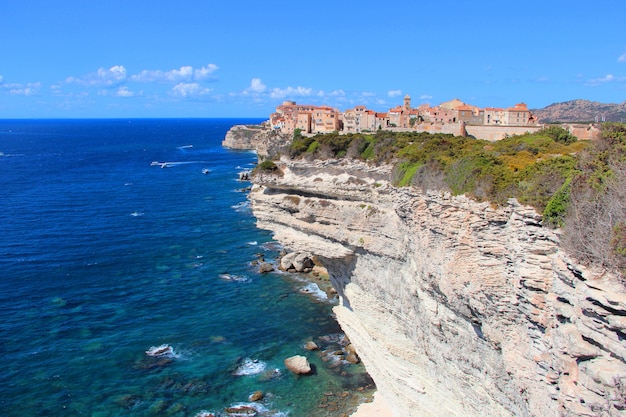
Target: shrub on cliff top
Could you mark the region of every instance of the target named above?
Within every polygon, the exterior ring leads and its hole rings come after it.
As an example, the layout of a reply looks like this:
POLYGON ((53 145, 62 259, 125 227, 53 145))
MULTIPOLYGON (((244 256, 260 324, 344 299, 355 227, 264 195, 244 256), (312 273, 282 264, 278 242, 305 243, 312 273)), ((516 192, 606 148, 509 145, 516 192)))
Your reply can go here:
POLYGON ((588 149, 580 154, 577 163, 578 174, 573 178, 569 204, 566 215, 562 241, 567 249, 581 260, 621 271, 623 278, 626 274, 626 233, 624 233, 626 222, 626 124, 616 123, 603 123, 601 127, 601 137, 588 149))
POLYGON ((373 134, 358 133, 341 135, 336 132, 307 138, 299 137, 292 142, 289 152, 292 157, 335 158, 349 157, 378 163, 391 162, 395 163, 394 184, 402 186, 408 185, 429 186, 437 184, 457 194, 467 194, 479 200, 487 200, 499 204, 505 203, 508 198, 515 197, 525 204, 530 204, 542 212, 552 196, 564 183, 574 169, 573 160, 569 155, 574 154, 585 148, 586 143, 570 141, 567 131, 558 127, 536 133, 511 137, 495 142, 438 133, 432 134, 425 132, 395 132, 380 130, 373 134))
POLYGON ((281 176, 284 174, 283 173, 274 162, 268 159, 266 159, 266 160, 262 162, 254 168, 253 173, 255 174, 259 172, 263 172, 267 174, 272 174, 281 176))

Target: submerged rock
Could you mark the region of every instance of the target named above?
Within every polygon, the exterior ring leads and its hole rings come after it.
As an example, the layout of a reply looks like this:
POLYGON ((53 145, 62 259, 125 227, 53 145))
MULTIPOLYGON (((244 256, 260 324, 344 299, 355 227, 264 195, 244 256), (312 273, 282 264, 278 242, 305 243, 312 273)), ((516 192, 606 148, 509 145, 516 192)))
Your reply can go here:
POLYGON ((224 410, 229 416, 234 417, 241 417, 256 416, 258 413, 256 409, 250 406, 244 405, 238 406, 228 407, 224 410))
POLYGON ((304 348, 309 351, 315 350, 319 349, 319 347, 316 343, 312 341, 309 341, 305 343, 304 348))
POLYGON ((264 396, 263 392, 261 391, 255 391, 248 397, 249 401, 254 402, 255 402, 263 400, 264 396))
POLYGON ((270 263, 266 262, 262 262, 259 266, 259 273, 265 273, 274 271, 274 266, 270 263))

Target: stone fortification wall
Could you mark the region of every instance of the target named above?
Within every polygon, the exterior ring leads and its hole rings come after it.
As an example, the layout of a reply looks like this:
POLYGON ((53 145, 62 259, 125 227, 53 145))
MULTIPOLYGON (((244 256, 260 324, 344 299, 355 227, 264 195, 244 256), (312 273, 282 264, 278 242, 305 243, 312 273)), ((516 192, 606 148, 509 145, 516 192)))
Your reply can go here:
POLYGON ((259 227, 270 230, 290 250, 312 251, 325 263, 342 303, 334 309, 338 320, 355 346, 379 390, 393 408, 395 416, 617 416, 626 414, 626 297, 623 286, 611 274, 578 266, 559 246, 559 233, 542 227, 540 214, 513 201, 500 209, 459 196, 392 187, 388 181, 390 168, 332 161, 300 162, 281 161, 282 176, 257 175, 250 198, 259 227))
POLYGON ((423 123, 417 124, 412 128, 390 128, 391 131, 398 132, 424 132, 435 133, 452 134, 456 136, 466 136, 465 127, 464 123, 456 122, 458 123, 423 123))
POLYGON ((466 125, 465 128, 467 132, 467 135, 472 136, 478 139, 482 139, 492 141, 500 140, 508 136, 528 134, 528 132, 533 133, 541 129, 544 126, 490 126, 466 125))
POLYGON ((561 126, 568 130, 571 134, 575 136, 580 140, 594 140, 598 138, 600 134, 600 131, 598 127, 592 124, 567 124, 561 126))

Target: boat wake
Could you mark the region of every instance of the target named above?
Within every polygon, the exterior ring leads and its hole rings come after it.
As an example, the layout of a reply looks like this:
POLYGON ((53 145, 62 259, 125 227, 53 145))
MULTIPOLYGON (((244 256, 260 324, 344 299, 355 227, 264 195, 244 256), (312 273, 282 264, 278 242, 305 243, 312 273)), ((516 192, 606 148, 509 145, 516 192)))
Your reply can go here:
POLYGON ((149 349, 145 351, 146 355, 151 357, 155 357, 162 358, 160 357, 173 358, 178 358, 181 356, 175 352, 172 346, 168 344, 161 344, 163 345, 149 347, 149 349))
POLYGON ((168 162, 152 161, 150 165, 153 166, 159 166, 162 168, 170 168, 182 165, 197 164, 207 164, 210 162, 206 161, 176 161, 168 162))
POLYGON ((229 281, 244 283, 248 283, 251 282, 251 278, 241 275, 221 274, 218 277, 224 280, 229 281))

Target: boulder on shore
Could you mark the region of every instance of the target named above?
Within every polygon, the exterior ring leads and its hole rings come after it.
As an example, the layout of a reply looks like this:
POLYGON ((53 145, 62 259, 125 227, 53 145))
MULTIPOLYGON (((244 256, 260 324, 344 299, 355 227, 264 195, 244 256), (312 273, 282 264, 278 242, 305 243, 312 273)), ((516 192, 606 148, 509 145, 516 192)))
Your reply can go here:
POLYGON ((259 266, 259 273, 265 273, 274 271, 274 266, 270 263, 266 262, 262 262, 259 266))
POLYGON ((304 348, 309 351, 318 350, 319 348, 319 347, 316 343, 312 341, 309 341, 305 343, 304 348))
POLYGON ((297 272, 305 272, 305 270, 310 271, 315 265, 313 261, 313 255, 309 253, 299 252, 293 252, 287 254, 281 258, 280 266, 282 270, 288 271, 290 270, 294 270, 297 272))
POLYGON ((285 365, 287 369, 294 373, 298 375, 303 375, 310 374, 312 370, 311 366, 307 358, 303 356, 299 355, 295 355, 284 360, 285 365))

